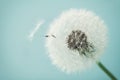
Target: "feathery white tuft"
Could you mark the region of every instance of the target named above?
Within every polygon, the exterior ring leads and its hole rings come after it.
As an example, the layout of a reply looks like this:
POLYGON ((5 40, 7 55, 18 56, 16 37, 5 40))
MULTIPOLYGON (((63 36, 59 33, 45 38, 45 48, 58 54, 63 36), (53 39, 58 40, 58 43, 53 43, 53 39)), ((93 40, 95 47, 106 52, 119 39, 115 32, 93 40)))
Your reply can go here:
POLYGON ((43 23, 45 22, 43 20, 39 22, 34 29, 29 35, 28 37, 30 40, 31 41, 32 41, 35 34, 43 23))
POLYGON ((95 14, 93 12, 82 9, 81 10, 75 9, 71 9, 67 11, 65 11, 57 18, 50 24, 50 29, 49 29, 47 34, 51 34, 56 36, 56 38, 50 37, 46 38, 46 46, 48 50, 49 54, 49 56, 54 64, 58 67, 64 71, 68 73, 79 71, 88 67, 96 61, 100 56, 103 52, 106 46, 107 40, 107 29, 105 25, 103 20, 101 19, 95 14), (88 41, 94 44, 95 48, 95 52, 92 53, 93 55, 89 57, 87 57, 83 55, 80 56, 77 51, 70 50, 67 46, 66 39, 67 36, 74 30, 80 30, 86 34, 88 38, 88 41))

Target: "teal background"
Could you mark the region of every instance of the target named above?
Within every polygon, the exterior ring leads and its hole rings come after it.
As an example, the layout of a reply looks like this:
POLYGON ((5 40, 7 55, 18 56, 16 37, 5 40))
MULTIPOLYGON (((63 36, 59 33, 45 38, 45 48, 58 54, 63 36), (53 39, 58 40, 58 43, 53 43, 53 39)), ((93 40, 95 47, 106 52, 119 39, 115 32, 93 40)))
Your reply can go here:
POLYGON ((120 1, 118 0, 0 0, 0 80, 110 80, 108 76, 102 71, 100 69, 97 65, 93 65, 93 67, 79 73, 69 74, 67 74, 55 67, 57 66, 52 65, 47 53, 46 49, 44 45, 45 43, 45 39, 44 35, 45 35, 49 25, 53 19, 57 17, 62 11, 72 8, 82 9, 82 8, 93 11, 103 19, 108 27, 108 31, 109 41, 108 46, 106 50, 100 59, 103 64, 119 79, 120 79, 120 31, 120 1), (34 29, 36 24, 39 20, 44 20, 45 22, 35 35, 33 41, 31 42, 29 41, 28 36, 30 32, 34 29))

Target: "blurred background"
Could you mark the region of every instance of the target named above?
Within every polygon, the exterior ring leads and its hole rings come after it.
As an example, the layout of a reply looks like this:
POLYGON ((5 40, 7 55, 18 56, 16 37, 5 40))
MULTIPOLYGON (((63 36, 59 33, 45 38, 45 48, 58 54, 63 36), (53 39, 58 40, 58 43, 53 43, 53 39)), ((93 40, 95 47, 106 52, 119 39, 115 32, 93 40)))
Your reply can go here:
POLYGON ((79 73, 69 74, 67 74, 55 67, 57 66, 52 65, 51 61, 48 56, 47 51, 44 45, 45 45, 45 35, 50 23, 63 11, 68 10, 71 8, 84 9, 86 9, 94 12, 104 20, 108 28, 108 33, 109 39, 108 46, 104 53, 101 57, 100 60, 119 80, 120 78, 120 62, 119 64, 120 56, 120 1, 118 0, 0 0, 0 80, 110 80, 110 79, 95 63, 90 69, 86 69, 86 70, 79 73), (40 20, 44 20, 45 22, 35 35, 32 42, 29 40, 28 36, 33 29, 34 29, 36 25, 40 20))

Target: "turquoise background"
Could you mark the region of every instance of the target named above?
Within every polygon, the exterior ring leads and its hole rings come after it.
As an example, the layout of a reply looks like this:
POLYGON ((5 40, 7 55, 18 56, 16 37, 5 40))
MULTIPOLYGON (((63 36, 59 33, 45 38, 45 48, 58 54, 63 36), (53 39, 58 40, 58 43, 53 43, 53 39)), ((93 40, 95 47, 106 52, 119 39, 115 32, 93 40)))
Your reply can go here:
POLYGON ((109 41, 108 46, 106 50, 100 59, 103 64, 119 79, 120 79, 120 31, 120 1, 118 0, 0 0, 0 80, 110 80, 108 76, 102 71, 100 69, 97 65, 93 65, 93 67, 82 72, 73 74, 69 74, 69 75, 63 72, 50 63, 52 62, 51 61, 48 56, 47 53, 46 49, 44 45, 45 43, 45 39, 44 35, 45 35, 49 25, 52 21, 55 18, 63 11, 72 8, 82 9, 82 8, 93 11, 103 19, 108 27, 108 31, 109 41), (41 21, 39 20, 44 20, 45 22, 35 35, 33 40, 31 43, 28 37, 29 33, 34 29, 38 21, 41 21))

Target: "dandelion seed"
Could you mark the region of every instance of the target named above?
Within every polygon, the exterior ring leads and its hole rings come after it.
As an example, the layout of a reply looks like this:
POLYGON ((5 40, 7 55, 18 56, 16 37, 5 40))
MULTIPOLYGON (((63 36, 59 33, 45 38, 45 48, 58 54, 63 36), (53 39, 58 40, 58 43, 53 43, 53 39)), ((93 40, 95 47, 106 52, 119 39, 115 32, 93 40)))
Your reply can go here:
POLYGON ((44 21, 40 21, 36 26, 33 31, 29 34, 28 38, 32 41, 35 34, 43 23, 44 23, 44 21))
POLYGON ((99 59, 100 56, 103 52, 106 46, 107 38, 107 30, 105 25, 102 19, 101 19, 96 15, 93 12, 85 10, 70 9, 70 10, 64 12, 50 24, 50 29, 48 30, 48 34, 52 34, 55 35, 56 38, 46 38, 46 47, 48 48, 48 52, 51 59, 53 63, 54 64, 62 70, 69 73, 73 72, 80 71, 90 66, 99 59))

